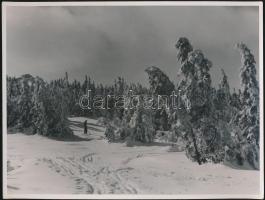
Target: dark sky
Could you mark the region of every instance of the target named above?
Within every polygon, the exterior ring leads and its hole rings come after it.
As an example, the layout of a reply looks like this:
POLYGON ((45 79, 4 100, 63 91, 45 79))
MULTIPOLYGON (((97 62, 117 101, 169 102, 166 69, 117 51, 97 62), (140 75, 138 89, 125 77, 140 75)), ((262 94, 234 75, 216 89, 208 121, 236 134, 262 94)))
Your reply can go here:
POLYGON ((238 42, 245 42, 253 52, 258 64, 258 7, 186 7, 182 6, 160 7, 147 6, 135 7, 7 7, 7 74, 17 76, 27 73, 40 76, 48 81, 63 76, 67 70, 70 79, 84 80, 85 74, 89 75, 97 82, 112 83, 115 77, 122 76, 130 82, 138 82, 148 85, 148 79, 143 69, 153 65, 160 67, 173 81, 177 82, 177 75, 180 65, 177 61, 175 45, 177 38, 184 36, 190 40, 195 49, 201 49, 209 60, 214 63, 211 72, 214 86, 220 81, 222 67, 227 72, 231 87, 239 88, 240 83, 239 74, 241 56, 234 46, 238 42))

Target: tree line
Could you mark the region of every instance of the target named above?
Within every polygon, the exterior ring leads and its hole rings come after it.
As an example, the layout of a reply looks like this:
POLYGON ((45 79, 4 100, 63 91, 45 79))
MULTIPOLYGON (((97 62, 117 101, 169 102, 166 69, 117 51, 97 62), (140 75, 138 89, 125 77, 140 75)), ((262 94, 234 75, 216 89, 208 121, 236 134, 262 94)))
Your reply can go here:
MULTIPOLYGON (((181 138, 185 144, 185 151, 188 158, 200 164, 211 162, 217 163, 227 161, 236 165, 247 166, 255 169, 259 169, 259 88, 256 76, 256 69, 254 56, 245 44, 241 43, 237 45, 242 57, 242 64, 240 73, 241 89, 231 91, 226 73, 221 68, 222 77, 217 88, 213 87, 210 72, 213 65, 200 49, 195 49, 187 38, 183 37, 176 41, 177 59, 181 66, 178 84, 173 83, 166 74, 156 66, 152 66, 145 69, 149 79, 149 88, 145 87, 138 83, 127 83, 123 77, 116 78, 113 84, 107 85, 97 83, 87 76, 83 82, 75 80, 70 83, 67 72, 63 78, 48 82, 39 77, 34 77, 29 74, 18 77, 7 77, 7 125, 9 130, 13 130, 52 137, 66 137, 72 134, 67 117, 72 116, 81 116, 99 118, 106 127, 106 136, 110 142, 118 140, 126 141, 128 146, 136 141, 144 143, 149 143, 153 141, 157 131, 168 131, 174 134, 176 138, 181 138), (158 110, 146 109, 141 105, 133 109, 106 109, 98 110, 94 109, 86 110, 80 108, 79 101, 80 97, 86 93, 88 89, 91 90, 91 96, 126 95, 132 90, 142 98, 146 95, 170 95, 174 91, 178 91, 180 104, 178 109, 164 107, 158 110)), ((158 104, 156 100, 151 104, 158 104)))

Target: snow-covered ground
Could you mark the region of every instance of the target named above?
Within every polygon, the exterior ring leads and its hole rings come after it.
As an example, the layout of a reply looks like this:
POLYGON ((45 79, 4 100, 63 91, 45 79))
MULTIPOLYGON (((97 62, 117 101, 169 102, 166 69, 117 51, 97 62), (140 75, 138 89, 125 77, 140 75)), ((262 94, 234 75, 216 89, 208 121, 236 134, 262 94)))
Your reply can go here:
POLYGON ((201 166, 188 160, 183 152, 168 152, 169 146, 157 143, 149 146, 140 146, 128 147, 123 143, 108 143, 104 137, 104 127, 97 125, 96 120, 88 119, 88 129, 90 134, 84 136, 82 125, 85 118, 80 117, 70 118, 72 128, 75 134, 82 139, 74 141, 57 141, 36 135, 32 136, 28 136, 23 134, 8 134, 7 139, 7 158, 8 162, 7 183, 7 193, 12 194, 128 194, 223 194, 244 194, 255 195, 259 194, 259 171, 234 169, 220 164, 206 164, 201 166))

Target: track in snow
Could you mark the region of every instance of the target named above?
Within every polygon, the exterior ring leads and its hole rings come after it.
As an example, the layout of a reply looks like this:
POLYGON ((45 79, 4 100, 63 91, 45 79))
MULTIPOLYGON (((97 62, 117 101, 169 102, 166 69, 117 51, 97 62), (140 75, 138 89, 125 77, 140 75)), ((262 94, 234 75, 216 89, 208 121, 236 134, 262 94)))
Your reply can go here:
POLYGON ((99 168, 93 165, 94 155, 96 154, 87 154, 80 157, 68 157, 42 158, 41 162, 45 163, 53 170, 63 176, 67 176, 74 180, 76 184, 76 194, 90 194, 94 193, 99 194, 124 194, 122 193, 131 194, 137 194, 137 189, 133 186, 128 181, 124 179, 120 173, 124 169, 120 169, 114 170, 107 166, 103 166, 99 168))

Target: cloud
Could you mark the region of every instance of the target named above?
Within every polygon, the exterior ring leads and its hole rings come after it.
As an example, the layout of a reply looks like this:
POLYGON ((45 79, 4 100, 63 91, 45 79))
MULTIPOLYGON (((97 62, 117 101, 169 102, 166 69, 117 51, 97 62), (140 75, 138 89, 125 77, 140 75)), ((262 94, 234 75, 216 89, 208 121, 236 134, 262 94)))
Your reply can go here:
POLYGON ((48 80, 54 79, 63 76, 67 70, 71 80, 76 79, 83 80, 86 73, 98 82, 111 83, 118 76, 124 76, 129 82, 140 82, 147 85, 148 81, 143 69, 155 64, 168 74, 171 80, 177 81, 177 71, 179 67, 176 58, 176 50, 174 45, 178 37, 185 36, 189 38, 195 48, 202 49, 205 54, 214 64, 212 71, 213 80, 216 85, 221 76, 220 67, 224 68, 229 77, 232 87, 239 87, 240 54, 233 48, 236 42, 245 42, 253 51, 258 61, 258 10, 248 7, 241 8, 215 7, 149 7, 7 7, 7 70, 8 74, 17 76, 26 73, 40 76, 48 80))

